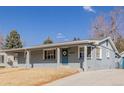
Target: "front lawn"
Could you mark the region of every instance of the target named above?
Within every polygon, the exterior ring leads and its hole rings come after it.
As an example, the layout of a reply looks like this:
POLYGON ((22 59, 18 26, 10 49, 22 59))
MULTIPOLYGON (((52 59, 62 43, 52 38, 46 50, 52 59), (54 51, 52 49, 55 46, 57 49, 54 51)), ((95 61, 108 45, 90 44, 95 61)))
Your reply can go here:
POLYGON ((58 79, 74 74, 80 72, 76 69, 66 68, 31 68, 33 69, 29 68, 31 69, 19 68, 2 68, 4 69, 0 69, 0 85, 3 86, 34 86, 32 85, 37 86, 42 85, 55 80, 58 79))

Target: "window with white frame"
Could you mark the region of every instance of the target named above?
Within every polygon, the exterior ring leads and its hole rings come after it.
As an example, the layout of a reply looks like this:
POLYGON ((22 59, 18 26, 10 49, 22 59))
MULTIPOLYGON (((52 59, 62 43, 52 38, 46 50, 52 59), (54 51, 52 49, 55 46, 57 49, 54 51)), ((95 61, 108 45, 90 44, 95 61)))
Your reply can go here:
POLYGON ((79 49, 78 52, 78 58, 80 59, 84 59, 84 47, 83 46, 78 48, 79 49))
POLYGON ((56 59, 56 50, 54 49, 50 49, 48 50, 44 50, 43 53, 43 59, 46 60, 52 60, 56 59))
POLYGON ((109 50, 106 50, 106 57, 109 58, 110 58, 110 54, 109 50))
POLYGON ((102 59, 102 48, 100 47, 96 47, 96 58, 98 59, 102 59))
POLYGON ((4 63, 4 55, 0 55, 0 63, 4 63))
POLYGON ((87 49, 87 58, 90 59, 91 59, 92 55, 92 46, 88 46, 87 49))
MULTIPOLYGON (((79 59, 83 59, 84 57, 84 47, 82 46, 80 47, 79 48, 78 53, 78 57, 79 59)), ((92 57, 92 46, 88 46, 87 49, 87 59, 91 59, 92 57)))

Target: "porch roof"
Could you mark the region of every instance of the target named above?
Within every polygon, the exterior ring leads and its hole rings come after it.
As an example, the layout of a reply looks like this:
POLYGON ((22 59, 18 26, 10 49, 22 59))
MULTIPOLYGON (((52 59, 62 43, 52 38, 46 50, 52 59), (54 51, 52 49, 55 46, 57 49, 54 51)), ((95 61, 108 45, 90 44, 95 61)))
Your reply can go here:
POLYGON ((59 43, 47 44, 43 44, 38 46, 28 47, 23 48, 11 49, 6 49, 0 50, 0 51, 5 52, 9 52, 14 51, 12 52, 16 51, 20 51, 29 50, 36 49, 45 48, 58 47, 65 46, 74 45, 87 44, 98 44, 99 40, 82 40, 78 41, 74 41, 66 42, 59 43))

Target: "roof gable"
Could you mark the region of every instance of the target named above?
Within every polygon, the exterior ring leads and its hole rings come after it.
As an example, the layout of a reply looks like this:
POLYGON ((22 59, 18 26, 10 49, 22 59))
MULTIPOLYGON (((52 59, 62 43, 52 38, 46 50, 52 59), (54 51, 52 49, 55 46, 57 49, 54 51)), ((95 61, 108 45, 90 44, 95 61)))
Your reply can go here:
POLYGON ((115 52, 115 53, 119 54, 119 53, 114 43, 111 38, 112 37, 108 37, 99 41, 99 44, 106 41, 109 41, 110 44, 115 52))

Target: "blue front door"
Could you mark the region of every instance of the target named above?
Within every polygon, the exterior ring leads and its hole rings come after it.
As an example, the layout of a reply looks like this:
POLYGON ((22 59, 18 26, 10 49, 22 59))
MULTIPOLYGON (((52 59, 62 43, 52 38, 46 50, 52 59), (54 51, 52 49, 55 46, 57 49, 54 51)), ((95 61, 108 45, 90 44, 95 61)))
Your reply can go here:
POLYGON ((68 49, 67 48, 63 48, 62 51, 62 63, 64 64, 68 64, 68 49))

